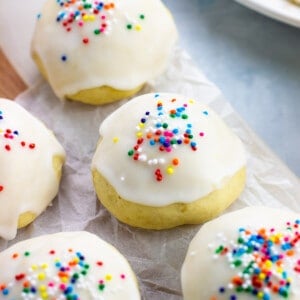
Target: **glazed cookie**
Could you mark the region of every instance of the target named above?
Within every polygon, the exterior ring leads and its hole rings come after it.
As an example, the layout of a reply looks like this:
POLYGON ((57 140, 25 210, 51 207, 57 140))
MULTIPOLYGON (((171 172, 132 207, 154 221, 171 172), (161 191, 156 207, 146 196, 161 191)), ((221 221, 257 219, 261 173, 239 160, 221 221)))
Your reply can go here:
POLYGON ((136 98, 125 104, 109 116, 102 124, 100 128, 100 140, 92 164, 92 170, 95 189, 102 204, 118 219, 133 226, 151 229, 160 229, 169 228, 184 224, 197 224, 208 220, 219 214, 235 200, 244 188, 245 180, 245 156, 243 146, 240 140, 210 108, 197 101, 184 96, 169 94, 147 94, 136 98))
POLYGON ((1 268, 0 277, 0 298, 4 300, 7 299, 39 299, 48 300, 59 299, 90 300, 99 299, 112 300, 127 299, 136 300, 140 298, 137 282, 134 274, 126 259, 111 245, 94 235, 87 232, 66 232, 42 236, 21 242, 9 248, 0 254, 0 264, 1 268))
POLYGON ((129 97, 141 89, 144 83, 162 73, 166 67, 173 47, 177 38, 177 32, 172 16, 160 0, 116 0, 112 1, 104 0, 100 1, 92 0, 47 0, 37 21, 32 43, 32 55, 41 72, 48 80, 57 97, 98 105, 129 97))
POLYGON ((43 212, 57 194, 61 175, 61 171, 65 158, 65 154, 64 150, 55 137, 42 123, 19 105, 12 101, 0 98, 0 192, 0 201, 1 205, 0 214, 0 237, 7 239, 13 239, 16 235, 17 229, 25 226, 32 222, 41 212, 43 212))
POLYGON ((262 207, 249 207, 222 216, 204 225, 191 242, 182 269, 181 275, 184 300, 197 300, 201 299, 212 300, 281 300, 285 299, 294 300, 300 299, 300 214, 277 209, 262 207))

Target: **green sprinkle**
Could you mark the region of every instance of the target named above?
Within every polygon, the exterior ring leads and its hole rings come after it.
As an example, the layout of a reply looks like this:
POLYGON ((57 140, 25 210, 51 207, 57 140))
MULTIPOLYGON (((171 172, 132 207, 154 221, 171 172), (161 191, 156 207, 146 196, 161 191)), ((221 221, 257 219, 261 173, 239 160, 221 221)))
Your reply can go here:
POLYGON ((24 256, 29 256, 30 254, 30 252, 26 251, 24 254, 24 256))
POLYGON ((100 30, 99 29, 95 29, 94 32, 95 35, 99 35, 100 34, 100 30))
POLYGON ((244 290, 242 286, 237 286, 236 289, 237 292, 242 292, 244 290))
POLYGON ((131 30, 132 28, 132 24, 127 24, 127 26, 126 26, 128 30, 131 30))
POLYGON ((243 244, 244 243, 244 239, 240 237, 239 237, 237 241, 238 241, 239 244, 243 244))
POLYGON ((138 17, 143 20, 144 18, 145 20, 145 15, 143 14, 142 14, 138 17))
POLYGON ((233 264, 236 268, 237 267, 241 266, 242 262, 241 260, 237 260, 233 262, 233 264))
POLYGON ((134 153, 134 151, 133 150, 129 150, 128 152, 128 156, 132 156, 134 153))
POLYGON ((216 254, 219 254, 221 252, 223 252, 221 251, 225 248, 223 246, 219 246, 215 251, 216 254))
POLYGON ((188 115, 184 114, 182 115, 182 119, 188 119, 188 115))
POLYGON ((105 287, 105 285, 103 284, 99 284, 98 288, 99 286, 99 290, 103 291, 105 287))

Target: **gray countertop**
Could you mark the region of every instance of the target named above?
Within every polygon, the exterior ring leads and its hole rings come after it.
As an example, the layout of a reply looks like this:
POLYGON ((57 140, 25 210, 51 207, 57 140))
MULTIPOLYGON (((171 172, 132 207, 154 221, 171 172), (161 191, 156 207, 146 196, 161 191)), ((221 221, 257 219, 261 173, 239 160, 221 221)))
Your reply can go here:
POLYGON ((163 0, 175 17, 180 36, 180 44, 188 51, 199 68, 217 85, 234 108, 271 149, 279 156, 298 177, 300 176, 300 137, 299 133, 300 125, 300 30, 268 18, 244 7, 231 0, 163 0))

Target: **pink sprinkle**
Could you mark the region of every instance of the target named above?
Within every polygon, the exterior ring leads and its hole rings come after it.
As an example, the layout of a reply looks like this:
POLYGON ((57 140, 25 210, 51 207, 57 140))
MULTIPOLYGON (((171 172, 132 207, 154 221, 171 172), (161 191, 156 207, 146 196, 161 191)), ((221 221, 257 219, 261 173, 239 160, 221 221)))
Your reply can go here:
POLYGON ((199 135, 199 136, 203 137, 205 135, 204 132, 200 132, 199 135))

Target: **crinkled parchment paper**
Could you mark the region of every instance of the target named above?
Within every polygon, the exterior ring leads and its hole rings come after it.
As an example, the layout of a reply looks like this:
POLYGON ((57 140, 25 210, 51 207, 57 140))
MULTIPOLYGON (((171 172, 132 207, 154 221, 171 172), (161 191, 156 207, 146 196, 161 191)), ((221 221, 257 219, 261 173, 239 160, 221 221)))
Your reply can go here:
MULTIPOLYGON (((86 230, 96 234, 115 246, 126 256, 137 275, 143 299, 181 299, 180 270, 190 241, 201 226, 184 226, 170 230, 150 231, 133 228, 118 222, 97 200, 92 184, 90 169, 91 160, 98 140, 98 128, 104 118, 124 102, 98 107, 68 102, 60 102, 53 93, 47 83, 41 77, 39 82, 17 98, 17 102, 22 105, 42 120, 52 129, 67 152, 67 159, 58 196, 54 200, 50 207, 28 227, 19 231, 16 239, 10 242, 0 241, 0 248, 4 249, 15 242, 39 235, 61 231, 86 230)), ((174 53, 170 66, 165 74, 145 87, 142 93, 151 92, 173 92, 183 94, 209 104, 226 122, 243 141, 247 152, 248 166, 247 186, 240 198, 227 211, 231 211, 250 205, 266 205, 300 212, 300 194, 299 181, 261 141, 242 120, 223 97, 218 88, 208 81, 194 65, 192 61, 184 51, 178 48, 174 53)))

